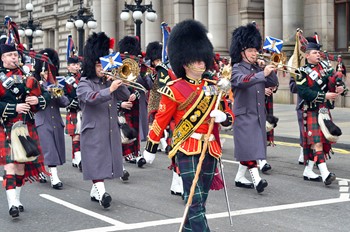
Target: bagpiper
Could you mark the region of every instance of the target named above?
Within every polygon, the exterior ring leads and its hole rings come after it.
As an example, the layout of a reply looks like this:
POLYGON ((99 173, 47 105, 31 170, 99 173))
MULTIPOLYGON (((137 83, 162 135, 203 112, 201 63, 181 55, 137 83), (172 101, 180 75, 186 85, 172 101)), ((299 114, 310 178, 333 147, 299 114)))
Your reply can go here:
POLYGON ((39 82, 29 73, 25 73, 23 69, 19 67, 19 60, 20 54, 14 45, 2 44, 0 47, 2 65, 0 71, 0 110, 1 114, 0 135, 0 165, 3 165, 5 171, 3 185, 5 186, 9 210, 9 214, 13 217, 18 217, 20 212, 24 212, 24 207, 20 200, 21 190, 26 181, 38 181, 41 175, 48 174, 45 169, 38 136, 35 126, 34 117, 34 113, 46 108, 49 103, 50 98, 48 93, 41 90, 39 82), (18 141, 20 134, 15 134, 21 131, 27 133, 27 139, 23 143, 18 141), (31 153, 27 147, 29 139, 31 140, 29 145, 34 146, 31 153), (24 126, 15 129, 13 125, 24 126))
POLYGON ((342 79, 343 74, 339 77, 329 65, 325 61, 321 60, 320 44, 313 42, 309 42, 306 46, 305 56, 306 60, 306 65, 299 68, 300 75, 297 76, 297 88, 299 96, 304 100, 303 105, 304 130, 303 137, 303 147, 305 164, 305 168, 303 174, 304 180, 319 181, 319 176, 312 171, 315 164, 316 164, 321 174, 322 179, 325 185, 330 185, 336 179, 336 175, 328 170, 325 159, 329 158, 331 150, 331 144, 336 142, 341 133, 341 129, 334 124, 330 115, 330 109, 334 109, 334 101, 341 95, 346 94, 346 87, 342 79))
POLYGON ((81 162, 80 139, 81 117, 81 112, 76 92, 77 87, 81 77, 80 68, 81 70, 81 62, 77 56, 67 57, 67 68, 68 72, 65 78, 65 82, 64 91, 65 94, 68 98, 70 103, 66 108, 67 111, 66 116, 66 122, 65 133, 71 136, 72 140, 72 167, 78 167, 81 172, 82 168, 81 162))

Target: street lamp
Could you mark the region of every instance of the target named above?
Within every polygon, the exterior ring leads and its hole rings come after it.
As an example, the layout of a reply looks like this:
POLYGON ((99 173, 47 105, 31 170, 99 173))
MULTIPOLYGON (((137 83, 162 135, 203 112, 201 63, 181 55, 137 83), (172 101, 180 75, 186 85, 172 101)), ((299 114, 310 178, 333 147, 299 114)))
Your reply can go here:
POLYGON ((71 15, 69 20, 67 20, 66 27, 68 29, 73 29, 75 25, 78 31, 78 37, 79 44, 78 49, 79 55, 83 56, 83 52, 84 34, 85 29, 84 28, 84 24, 86 24, 89 29, 93 29, 97 28, 97 23, 93 16, 93 15, 88 9, 83 7, 83 0, 80 0, 80 6, 78 10, 78 14, 75 16, 71 15))
POLYGON ((41 28, 41 26, 40 22, 34 22, 34 20, 32 16, 33 8, 33 4, 31 3, 27 3, 26 5, 26 9, 29 15, 27 23, 20 23, 20 27, 18 31, 19 36, 24 37, 22 36, 26 36, 28 38, 28 42, 29 50, 32 48, 33 44, 33 38, 36 37, 40 37, 44 34, 41 28))
POLYGON ((152 2, 149 3, 151 4, 141 5, 142 1, 143 0, 135 0, 136 5, 127 4, 125 0, 125 9, 123 9, 120 15, 121 20, 125 21, 129 20, 130 16, 129 11, 131 11, 134 22, 136 26, 136 35, 139 39, 140 45, 141 43, 141 28, 142 20, 141 20, 143 13, 147 11, 146 18, 148 20, 152 22, 156 22, 157 16, 156 11, 152 9, 152 2))

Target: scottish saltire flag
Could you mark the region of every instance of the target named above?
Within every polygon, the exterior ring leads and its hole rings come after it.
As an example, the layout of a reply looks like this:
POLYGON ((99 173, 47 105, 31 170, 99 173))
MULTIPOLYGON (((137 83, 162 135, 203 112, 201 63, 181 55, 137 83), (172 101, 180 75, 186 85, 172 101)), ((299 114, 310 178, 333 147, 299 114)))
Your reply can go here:
POLYGON ((113 53, 109 55, 102 57, 99 58, 102 65, 104 71, 110 71, 112 69, 117 68, 122 65, 123 65, 122 60, 122 59, 119 52, 115 53, 113 53))
POLYGON ((66 82, 65 81, 65 77, 63 76, 56 76, 56 79, 57 87, 62 88, 64 87, 66 82))
POLYGON ((162 61, 163 63, 167 61, 168 59, 166 50, 168 38, 170 34, 170 27, 168 27, 168 24, 164 22, 161 23, 162 37, 162 42, 163 46, 162 49, 162 61))
POLYGON ((263 49, 268 50, 272 52, 278 53, 279 54, 282 50, 283 44, 283 40, 278 39, 273 37, 267 36, 264 43, 263 48, 263 49))
POLYGON ((66 59, 67 61, 69 57, 73 57, 74 56, 74 52, 75 48, 73 38, 72 40, 72 35, 68 35, 67 42, 67 51, 66 55, 67 55, 66 59))

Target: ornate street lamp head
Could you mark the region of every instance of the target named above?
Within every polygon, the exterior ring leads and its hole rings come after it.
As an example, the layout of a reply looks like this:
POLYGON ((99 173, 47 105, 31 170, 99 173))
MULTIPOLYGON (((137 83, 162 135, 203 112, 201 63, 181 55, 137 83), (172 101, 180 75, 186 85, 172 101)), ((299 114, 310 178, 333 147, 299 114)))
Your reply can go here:
POLYGON ((124 21, 130 20, 129 19, 130 17, 129 10, 125 9, 123 10, 122 11, 120 15, 120 19, 124 21))
POLYGON ((32 10, 33 12, 33 4, 31 3, 27 3, 25 7, 27 11, 31 12, 32 10))

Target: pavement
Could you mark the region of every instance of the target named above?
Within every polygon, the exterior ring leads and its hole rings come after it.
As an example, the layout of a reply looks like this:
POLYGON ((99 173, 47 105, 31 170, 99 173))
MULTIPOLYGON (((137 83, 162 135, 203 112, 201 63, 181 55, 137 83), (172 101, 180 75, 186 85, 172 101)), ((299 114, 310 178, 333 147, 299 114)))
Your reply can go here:
MULTIPOLYGON (((295 105, 289 104, 274 104, 274 116, 278 117, 279 121, 275 130, 275 140, 277 141, 294 142, 299 143, 299 129, 297 120, 297 116, 295 108, 295 105)), ((336 108, 330 111, 333 119, 333 122, 342 130, 342 134, 339 138, 338 142, 332 147, 343 149, 350 149, 350 108, 336 108)))

